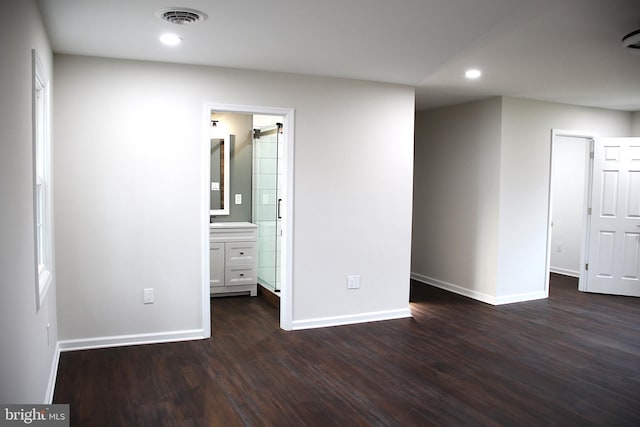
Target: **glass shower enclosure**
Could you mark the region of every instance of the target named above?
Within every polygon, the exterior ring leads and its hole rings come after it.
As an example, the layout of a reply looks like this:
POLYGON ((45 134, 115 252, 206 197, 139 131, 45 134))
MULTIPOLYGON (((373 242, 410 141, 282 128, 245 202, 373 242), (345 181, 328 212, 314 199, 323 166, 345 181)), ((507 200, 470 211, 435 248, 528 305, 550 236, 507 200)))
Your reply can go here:
POLYGON ((280 291, 281 281, 281 247, 282 231, 281 227, 282 213, 282 196, 281 192, 283 173, 283 124, 275 121, 282 118, 274 116, 274 124, 254 128, 253 139, 252 202, 252 218, 254 223, 258 225, 258 283, 265 288, 276 293, 280 291))

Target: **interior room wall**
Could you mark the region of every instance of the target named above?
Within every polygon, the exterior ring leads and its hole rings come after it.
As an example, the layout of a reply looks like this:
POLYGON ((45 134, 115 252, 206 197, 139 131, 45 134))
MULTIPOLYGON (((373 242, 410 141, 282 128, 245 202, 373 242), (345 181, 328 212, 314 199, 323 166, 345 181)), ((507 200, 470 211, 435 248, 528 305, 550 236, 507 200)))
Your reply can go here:
POLYGON ((56 355, 57 330, 56 309, 56 288, 55 277, 40 310, 36 310, 36 287, 34 228, 32 127, 32 48, 36 49, 49 76, 53 76, 52 54, 50 45, 34 1, 28 0, 3 2, 3 11, 0 15, 0 52, 2 56, 2 71, 0 75, 0 128, 3 132, 0 147, 0 254, 0 403, 50 403, 56 355))
POLYGON ((640 136, 640 111, 638 112, 633 112, 632 115, 632 128, 630 137, 631 136, 640 136))
POLYGON ((230 160, 231 164, 230 175, 230 214, 227 216, 215 216, 213 220, 216 222, 250 222, 252 213, 252 191, 251 182, 252 160, 252 139, 253 119, 251 114, 227 113, 217 113, 212 116, 223 124, 230 134, 235 135, 231 145, 230 160), (241 194, 242 200, 242 204, 235 204, 235 194, 241 194))
POLYGON ((414 203, 412 257, 412 277, 478 299, 490 302, 495 292, 497 257, 499 174, 500 160, 500 138, 501 98, 418 112, 416 120, 414 182, 414 203))
POLYGON ((580 272, 580 259, 582 244, 583 225, 586 207, 585 202, 586 177, 590 147, 589 139, 557 136, 554 142, 552 158, 552 219, 553 223, 551 241, 550 268, 552 272, 578 277, 580 272))
POLYGON ((56 55, 55 138, 56 232, 60 337, 67 340, 192 330, 201 326, 202 299, 201 156, 203 110, 205 102, 295 108, 295 133, 293 303, 293 321, 301 326, 316 319, 336 319, 370 313, 408 312, 411 228, 414 107, 414 89, 407 86, 171 64, 56 55), (155 304, 143 305, 142 296, 144 287, 155 287, 155 304), (348 274, 362 275, 361 289, 347 290, 348 274))
POLYGON ((500 302, 506 302, 543 297, 545 292, 546 274, 547 227, 548 219, 551 136, 551 129, 573 130, 594 133, 598 136, 628 136, 631 131, 631 114, 627 112, 504 97, 502 107, 502 136, 500 172, 499 250, 496 298, 500 302))
POLYGON ((413 278, 493 304, 501 304, 545 297, 547 234, 552 129, 574 130, 593 133, 600 136, 628 136, 631 131, 631 113, 619 111, 581 107, 505 97, 421 112, 417 115, 416 126, 412 274, 413 278))

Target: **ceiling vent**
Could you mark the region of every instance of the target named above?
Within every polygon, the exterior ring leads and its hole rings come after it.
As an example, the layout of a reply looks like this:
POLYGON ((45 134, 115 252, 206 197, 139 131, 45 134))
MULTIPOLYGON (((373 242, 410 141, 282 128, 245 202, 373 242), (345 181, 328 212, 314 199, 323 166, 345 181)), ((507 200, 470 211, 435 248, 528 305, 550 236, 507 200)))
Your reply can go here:
POLYGON ((165 8, 157 12, 157 15, 163 20, 173 24, 184 25, 190 24, 206 20, 208 16, 204 13, 193 9, 179 8, 165 8))
POLYGON ((622 41, 622 45, 625 50, 633 54, 640 55, 640 29, 632 32, 623 37, 622 41))

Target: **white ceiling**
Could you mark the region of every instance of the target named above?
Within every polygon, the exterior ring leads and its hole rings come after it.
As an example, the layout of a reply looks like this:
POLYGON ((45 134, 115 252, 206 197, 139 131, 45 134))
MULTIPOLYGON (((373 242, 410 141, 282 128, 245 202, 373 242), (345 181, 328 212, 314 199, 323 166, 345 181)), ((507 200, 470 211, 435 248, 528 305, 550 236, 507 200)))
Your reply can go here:
POLYGON ((169 4, 162 0, 41 0, 39 4, 55 53, 61 53, 182 63, 349 78, 406 84, 416 87, 417 109, 448 105, 492 96, 501 95, 640 112, 640 56, 623 52, 620 42, 625 34, 640 28, 640 0, 182 0, 169 4), (169 6, 187 7, 205 12, 209 17, 205 22, 182 26, 166 23, 156 16, 156 11, 169 6), (157 39, 162 32, 175 32, 185 39, 180 46, 171 48, 161 45, 157 39), (484 74, 478 81, 467 81, 462 74, 469 67, 481 68, 484 74))

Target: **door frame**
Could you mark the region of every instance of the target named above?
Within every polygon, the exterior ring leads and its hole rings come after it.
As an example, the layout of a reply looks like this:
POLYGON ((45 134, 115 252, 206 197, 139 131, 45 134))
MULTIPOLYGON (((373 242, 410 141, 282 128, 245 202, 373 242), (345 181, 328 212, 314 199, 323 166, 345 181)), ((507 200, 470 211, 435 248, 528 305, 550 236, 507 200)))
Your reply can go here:
POLYGON ((210 110, 225 113, 233 113, 275 115, 283 117, 284 143, 284 165, 282 191, 284 197, 282 210, 285 214, 282 221, 281 276, 280 303, 280 327, 284 330, 292 330, 293 296, 293 235, 294 213, 293 205, 294 191, 294 150, 295 110, 291 108, 226 104, 208 102, 204 105, 202 137, 202 182, 201 195, 202 211, 201 224, 202 282, 202 314, 203 328, 205 337, 211 337, 211 326, 209 270, 209 201, 210 193, 209 186, 210 174, 209 147, 210 143, 209 138, 210 110))
MULTIPOLYGON (((553 186, 554 152, 557 137, 582 138, 590 140, 590 152, 593 153, 594 143, 597 136, 594 132, 556 129, 551 129, 551 136, 550 165, 549 173, 547 237, 546 262, 545 271, 545 293, 547 298, 549 295, 549 282, 550 268, 552 227, 553 211, 553 186)), ((593 176, 593 157, 591 153, 588 159, 588 165, 585 171, 584 202, 582 230, 581 235, 578 290, 582 291, 586 291, 586 283, 587 277, 585 268, 588 257, 588 240, 590 225, 590 216, 588 212, 591 207, 592 188, 593 176)))

